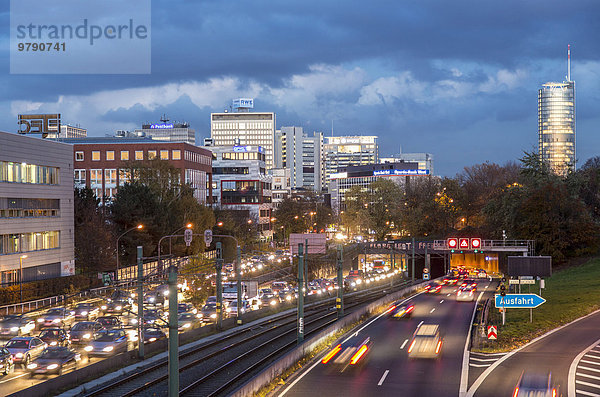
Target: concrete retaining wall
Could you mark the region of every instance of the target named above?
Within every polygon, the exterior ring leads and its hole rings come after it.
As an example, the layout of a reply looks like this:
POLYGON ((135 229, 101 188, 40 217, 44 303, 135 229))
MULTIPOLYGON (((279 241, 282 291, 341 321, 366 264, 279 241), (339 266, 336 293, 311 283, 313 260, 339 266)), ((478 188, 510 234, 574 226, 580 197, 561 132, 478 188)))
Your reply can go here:
POLYGON ((311 353, 316 347, 340 329, 357 322, 364 315, 369 315, 373 313, 382 306, 398 300, 407 294, 412 293, 430 283, 430 280, 419 284, 407 287, 397 292, 388 295, 344 317, 335 323, 324 329, 312 336, 302 344, 283 356, 244 385, 233 393, 233 396, 238 397, 252 396, 262 388, 268 384, 275 378, 291 367, 304 357, 311 353))

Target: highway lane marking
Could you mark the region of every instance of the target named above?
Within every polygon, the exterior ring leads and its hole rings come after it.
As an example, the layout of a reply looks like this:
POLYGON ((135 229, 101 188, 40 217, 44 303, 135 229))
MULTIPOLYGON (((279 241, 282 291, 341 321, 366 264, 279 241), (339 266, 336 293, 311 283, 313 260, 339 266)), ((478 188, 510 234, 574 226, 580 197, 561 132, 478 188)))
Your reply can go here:
POLYGON ((600 365, 600 362, 591 361, 587 360, 582 360, 584 359, 580 360, 580 362, 582 362, 595 365, 600 365))
POLYGON ((482 353, 472 352, 471 354, 487 356, 496 355, 505 355, 508 353, 482 353))
POLYGON ((487 284, 484 289, 488 289, 489 286, 487 284))
POLYGON ((410 340, 406 339, 401 346, 400 349, 404 349, 404 348, 408 342, 410 340))
POLYGON ((600 369, 591 368, 591 367, 580 366, 577 368, 581 369, 595 372, 600 372, 600 369))
POLYGON ((443 300, 444 299, 440 300, 440 304, 441 304, 445 301, 443 300))
POLYGON ((470 357, 470 359, 478 361, 495 361, 499 359, 497 358, 491 358, 485 359, 473 357, 470 357))
POLYGON ((448 295, 447 293, 447 296, 451 296, 450 292, 448 295))
MULTIPOLYGON (((468 383, 469 359, 470 359, 468 347, 469 347, 471 335, 471 332, 468 331, 463 353, 463 358, 461 374, 459 392, 459 396, 463 396, 467 393, 468 383)), ((471 320, 469 324, 472 326, 477 309, 477 307, 479 302, 484 293, 482 290, 479 295, 474 306, 471 320)))
POLYGON ((389 372, 389 370, 386 370, 382 376, 378 383, 378 386, 381 386, 385 380, 389 372))
POLYGON ((20 375, 18 375, 9 379, 4 380, 0 381, 0 384, 8 382, 21 377, 28 375, 28 373, 24 373, 20 375))
POLYGON ((435 307, 431 309, 430 313, 433 313, 434 312, 436 308, 435 307))
POLYGON ((587 358, 600 359, 600 356, 596 356, 588 353, 588 354, 585 355, 587 358))
POLYGON ((600 390, 600 385, 595 384, 578 380, 576 380, 575 383, 581 384, 587 386, 595 388, 599 388, 600 390))
POLYGON ((576 393, 592 397, 600 397, 600 394, 593 393, 581 390, 576 390, 576 393))
MULTIPOLYGON (((317 360, 314 364, 310 366, 307 370, 299 375, 294 381, 289 384, 287 388, 283 390, 279 396, 283 396, 298 382, 321 362, 321 360, 317 360)), ((387 314, 387 311, 385 311, 379 315, 356 331, 350 334, 350 336, 341 343, 344 343, 357 334, 373 322, 387 314)), ((422 294, 424 292, 419 292, 414 295, 409 297, 400 303, 401 304, 405 303, 417 296, 422 294)))
POLYGON ((425 321, 421 321, 418 325, 417 328, 419 328, 424 322, 425 321))
POLYGON ((469 363, 469 366, 476 367, 488 367, 492 365, 490 364, 477 364, 469 363))
POLYGON ((600 380, 600 377, 587 374, 577 372, 576 375, 579 376, 586 377, 598 380, 600 380))

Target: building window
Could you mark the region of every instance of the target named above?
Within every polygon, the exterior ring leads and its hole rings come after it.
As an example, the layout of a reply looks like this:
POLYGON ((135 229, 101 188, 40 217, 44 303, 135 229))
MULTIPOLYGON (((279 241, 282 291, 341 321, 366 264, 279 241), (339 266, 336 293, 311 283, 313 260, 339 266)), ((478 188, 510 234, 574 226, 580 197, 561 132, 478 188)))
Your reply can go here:
POLYGON ((17 198, 0 198, 0 218, 20 218, 43 217, 55 217, 59 215, 60 204, 60 200, 56 199, 17 198))
POLYGON ((169 160, 169 151, 167 150, 161 150, 160 153, 160 159, 163 160, 169 160))
POLYGON ((126 161, 129 160, 129 151, 121 151, 120 153, 120 157, 122 161, 126 161))
POLYGON ((75 160, 78 161, 84 161, 84 152, 82 151, 78 151, 76 152, 75 153, 75 160))
POLYGON ((152 160, 156 159, 157 155, 157 151, 155 150, 149 150, 148 153, 148 160, 152 160))
POLYGON ((143 160, 143 151, 135 151, 135 160, 143 160))
POLYGON ((131 171, 126 169, 119 169, 119 186, 122 186, 126 184, 126 183, 130 183, 132 179, 131 176, 131 171))
POLYGON ((0 235, 0 255, 5 254, 11 254, 35 251, 59 248, 61 243, 59 242, 60 231, 45 231, 43 232, 36 232, 16 234, 8 234, 0 235))
POLYGON ((106 169, 104 170, 105 174, 105 184, 116 184, 116 176, 117 170, 115 169, 106 169))
POLYGON ((75 169, 74 172, 74 184, 77 186, 81 186, 81 187, 85 186, 86 182, 86 170, 84 169, 75 169))
POLYGON ((172 160, 181 160, 181 151, 179 150, 172 150, 172 160))
POLYGON ((106 154, 106 160, 109 161, 113 161, 115 158, 115 152, 113 151, 107 151, 106 154))
POLYGON ((93 188, 94 187, 95 187, 102 184, 102 169, 91 169, 90 172, 90 182, 93 188))
POLYGON ((100 161, 100 151, 92 151, 92 161, 100 161))
POLYGON ((59 168, 57 167, 40 166, 40 165, 22 163, 12 162, 0 161, 0 182, 31 184, 36 184, 59 185, 59 168))

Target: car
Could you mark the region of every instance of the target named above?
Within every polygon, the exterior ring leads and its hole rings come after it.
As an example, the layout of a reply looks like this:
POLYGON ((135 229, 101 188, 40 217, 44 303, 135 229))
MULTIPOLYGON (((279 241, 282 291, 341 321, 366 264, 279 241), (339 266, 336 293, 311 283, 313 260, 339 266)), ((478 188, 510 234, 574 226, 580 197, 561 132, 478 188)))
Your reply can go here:
POLYGON ((50 346, 65 346, 69 345, 69 337, 67 333, 63 329, 59 328, 49 328, 41 331, 41 332, 38 336, 40 339, 50 346))
POLYGON ((168 336, 159 328, 155 327, 145 327, 143 330, 143 336, 144 342, 145 344, 154 342, 158 340, 164 339, 168 336))
POLYGON ((461 284, 460 287, 464 287, 471 286, 475 287, 477 286, 477 282, 473 279, 465 278, 461 284))
POLYGON ((198 317, 202 319, 203 322, 208 323, 212 323, 216 322, 217 315, 216 312, 216 302, 212 302, 210 303, 206 303, 202 308, 199 314, 198 313, 198 317))
POLYGON ((395 319, 406 318, 411 317, 414 311, 414 305, 412 304, 407 303, 403 304, 399 304, 391 305, 393 306, 389 309, 389 317, 395 319))
POLYGON ((145 306, 163 306, 164 302, 164 295, 161 294, 155 291, 147 292, 144 296, 144 301, 143 301, 145 306))
POLYGON ((217 301, 217 297, 215 296, 211 296, 207 297, 205 304, 206 303, 215 303, 215 305, 217 301))
POLYGON ((101 324, 104 328, 109 329, 116 328, 120 328, 122 327, 122 323, 118 317, 114 316, 101 316, 103 317, 98 317, 96 321, 101 324))
POLYGON ((166 322, 163 318, 163 314, 161 311, 157 310, 144 310, 143 317, 144 326, 145 325, 150 325, 158 327, 167 326, 166 322))
POLYGON ((103 307, 103 312, 106 314, 112 314, 119 315, 126 311, 130 306, 129 302, 126 300, 113 300, 109 302, 104 306, 103 307))
POLYGON ((554 397, 561 396, 560 391, 560 387, 553 384, 552 379, 552 373, 543 374, 522 372, 512 395, 514 397, 532 396, 541 397, 554 397))
POLYGON ((100 316, 100 308, 92 303, 78 303, 75 307, 72 313, 75 317, 75 321, 88 321, 93 320, 100 316))
POLYGON ((5 375, 7 375, 12 372, 14 371, 14 364, 12 354, 4 347, 0 347, 0 372, 5 375))
POLYGON ((197 314, 197 310, 192 304, 186 303, 178 303, 178 307, 177 308, 178 314, 180 314, 186 312, 191 312, 195 314, 197 314))
POLYGON ((276 281, 271 284, 271 290, 274 292, 279 292, 280 290, 284 290, 288 288, 287 282, 281 281, 276 281))
POLYGON ((407 351, 410 358, 437 358, 440 356, 443 340, 441 337, 438 324, 421 324, 416 330, 413 335, 412 340, 407 351))
POLYGON ((434 283, 429 283, 425 288, 425 292, 428 293, 440 293, 442 288, 442 286, 438 284, 434 283))
POLYGON ((29 337, 16 337, 11 339, 6 343, 5 348, 11 353, 14 363, 19 363, 26 367, 34 359, 38 357, 47 346, 47 344, 37 337, 27 336, 29 337))
POLYGON ((124 327, 136 327, 138 324, 138 319, 137 314, 136 314, 128 312, 118 317, 124 327))
POLYGON ((167 297, 169 294, 169 286, 165 284, 164 284, 156 287, 153 291, 158 295, 162 295, 163 297, 167 297))
POLYGON ((30 317, 22 315, 7 315, 0 319, 0 337, 9 338, 16 336, 26 335, 30 335, 35 328, 35 322, 30 317))
POLYGON ((178 315, 178 332, 182 332, 199 327, 200 323, 195 313, 189 312, 185 312, 178 315))
POLYGON ((262 307, 269 306, 275 306, 279 304, 280 302, 279 296, 272 293, 268 294, 264 294, 260 297, 261 305, 262 307))
POLYGON ((280 290, 278 294, 279 296, 279 300, 282 302, 290 302, 295 299, 295 295, 293 290, 287 289, 283 290, 280 290))
POLYGON ((459 301, 471 301, 471 302, 475 300, 475 296, 476 288, 471 286, 466 286, 468 287, 463 287, 458 289, 457 291, 456 300, 459 301))
POLYGON ((83 349, 90 355, 94 355, 105 356, 127 351, 128 339, 126 331, 122 329, 109 329, 105 330, 101 330, 94 335, 94 339, 83 349))
POLYGON ((321 361, 321 364, 333 367, 342 372, 351 366, 353 367, 363 363, 372 346, 372 342, 370 338, 356 334, 346 341, 337 345, 327 353, 321 361))
POLYGON ((77 323, 72 327, 69 333, 69 340, 71 344, 86 344, 92 340, 94 334, 105 328, 100 322, 96 321, 86 321, 77 323))
POLYGON ((38 326, 41 328, 68 327, 75 321, 75 317, 70 310, 62 307, 52 308, 47 311, 41 317, 37 319, 38 326))
MULTIPOLYGON (((226 310, 229 316, 233 317, 237 316, 237 300, 236 300, 231 301, 231 302, 226 310)), ((240 308, 241 314, 243 314, 247 312, 248 311, 252 310, 251 307, 250 303, 246 300, 242 300, 242 304, 240 308)))
POLYGON ((44 349, 40 355, 29 364, 26 367, 29 372, 30 376, 42 374, 46 375, 54 373, 60 375, 61 375, 65 369, 75 368, 81 359, 81 354, 70 348, 65 346, 51 346, 44 349))

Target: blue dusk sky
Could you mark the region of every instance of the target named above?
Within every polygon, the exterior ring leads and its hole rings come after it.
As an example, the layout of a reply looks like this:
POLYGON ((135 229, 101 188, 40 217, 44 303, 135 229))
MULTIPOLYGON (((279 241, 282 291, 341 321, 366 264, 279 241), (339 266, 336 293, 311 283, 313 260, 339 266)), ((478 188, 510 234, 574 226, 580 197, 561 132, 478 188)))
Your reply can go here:
POLYGON ((572 78, 576 83, 577 145, 578 166, 600 152, 600 47, 599 1, 508 0, 498 1, 449 1, 445 0, 393 1, 218 1, 152 0, 151 51, 151 74, 131 75, 10 75, 9 37, 10 13, 8 0, 0 3, 0 130, 14 132, 18 113, 62 113, 63 123, 78 124, 88 129, 89 136, 103 136, 119 129, 135 129, 146 121, 157 122, 163 113, 172 120, 187 121, 197 132, 197 142, 210 135, 210 113, 228 108, 234 97, 255 97, 255 111, 276 111, 277 127, 295 125, 330 135, 333 119, 334 135, 378 135, 381 156, 402 152, 428 152, 434 154, 436 175, 453 176, 467 166, 488 161, 501 164, 521 157, 523 152, 537 150, 537 91, 542 83, 564 81, 567 71, 567 43, 572 45, 572 78))

